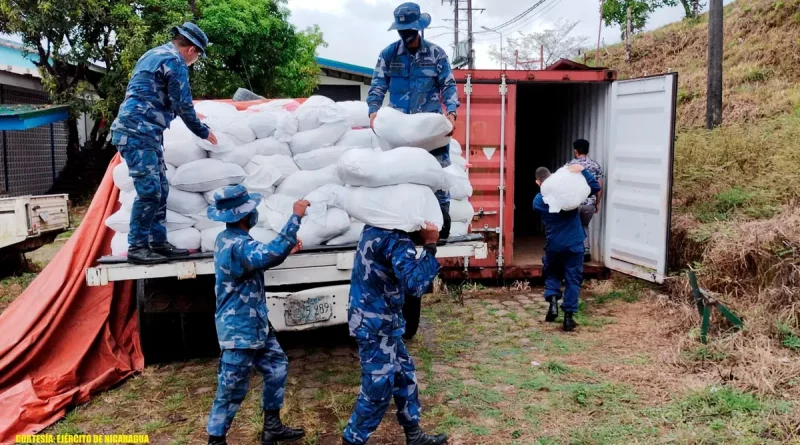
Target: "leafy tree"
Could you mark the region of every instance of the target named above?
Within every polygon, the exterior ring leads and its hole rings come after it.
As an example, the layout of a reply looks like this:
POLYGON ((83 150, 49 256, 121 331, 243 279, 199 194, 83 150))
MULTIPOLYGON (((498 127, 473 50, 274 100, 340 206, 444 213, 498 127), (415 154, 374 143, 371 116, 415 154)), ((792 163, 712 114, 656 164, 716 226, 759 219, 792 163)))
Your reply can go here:
POLYGON ((538 69, 541 49, 543 46, 544 56, 544 65, 547 66, 562 58, 572 58, 577 56, 580 49, 586 45, 588 38, 584 36, 574 36, 570 35, 579 22, 573 22, 559 18, 553 27, 540 32, 534 32, 527 34, 519 32, 519 37, 512 37, 507 39, 506 47, 502 56, 497 46, 491 46, 489 56, 494 62, 501 62, 513 68, 516 62, 515 51, 519 52, 518 60, 522 62, 517 65, 521 69, 538 69))
POLYGON ((657 9, 666 6, 672 7, 677 5, 677 0, 605 0, 603 7, 603 18, 607 26, 618 25, 621 30, 621 37, 624 41, 627 24, 627 11, 630 6, 631 9, 631 32, 634 34, 644 29, 651 13, 657 9))

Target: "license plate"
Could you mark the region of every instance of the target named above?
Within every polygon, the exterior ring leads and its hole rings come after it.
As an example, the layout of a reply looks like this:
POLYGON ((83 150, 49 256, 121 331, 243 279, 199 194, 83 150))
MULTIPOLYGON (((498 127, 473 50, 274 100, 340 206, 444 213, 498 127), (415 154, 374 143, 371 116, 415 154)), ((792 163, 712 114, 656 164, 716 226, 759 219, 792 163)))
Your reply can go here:
POLYGON ((285 304, 285 324, 288 326, 296 326, 309 324, 323 321, 327 321, 331 319, 333 311, 329 296, 320 296, 300 301, 294 300, 288 300, 285 304))

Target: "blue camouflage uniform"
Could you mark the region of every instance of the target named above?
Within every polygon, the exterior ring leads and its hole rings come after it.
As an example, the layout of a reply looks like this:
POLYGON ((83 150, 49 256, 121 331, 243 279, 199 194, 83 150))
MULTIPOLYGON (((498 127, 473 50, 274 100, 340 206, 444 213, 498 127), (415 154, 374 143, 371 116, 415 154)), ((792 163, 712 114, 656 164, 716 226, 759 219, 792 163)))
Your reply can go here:
MULTIPOLYGON (((288 359, 278 343, 269 323, 264 288, 264 271, 282 263, 297 243, 297 234, 300 224, 300 217, 293 215, 275 240, 268 244, 257 242, 244 230, 230 226, 218 236, 215 246, 216 308, 215 320, 219 344, 222 351, 218 368, 218 387, 207 425, 207 433, 212 436, 225 436, 239 407, 246 395, 251 367, 263 374, 262 408, 266 411, 280 409, 283 404, 288 363, 288 359)), ((252 200, 239 211, 249 214, 253 212, 258 202, 252 200)), ((209 210, 210 219, 220 220, 212 215, 214 211, 212 206, 209 210)))
POLYGON ((393 397, 397 408, 397 419, 403 427, 412 427, 418 425, 421 411, 414 364, 401 338, 406 329, 402 309, 405 297, 420 298, 430 286, 438 272, 439 265, 435 257, 435 248, 426 247, 418 260, 416 248, 407 233, 366 226, 360 239, 351 280, 350 305, 348 314, 350 334, 357 339, 362 371, 361 389, 354 411, 344 432, 344 438, 354 444, 364 444, 377 428, 393 397))
MULTIPOLYGON (((406 114, 427 113, 442 113, 442 105, 446 108, 447 113, 456 112, 460 105, 456 83, 447 55, 441 47, 420 38, 420 47, 413 55, 400 40, 390 45, 381 52, 374 73, 367 101, 370 114, 377 112, 383 104, 385 95, 388 91, 390 106, 406 114)), ((431 151, 443 167, 451 165, 448 145, 439 149, 431 151)), ((436 194, 441 205, 449 211, 449 192, 437 190, 436 194)))
POLYGON ((130 224, 129 245, 133 248, 147 247, 150 243, 157 244, 166 242, 166 231, 163 225, 166 217, 166 206, 168 187, 162 150, 163 132, 177 115, 181 117, 189 129, 199 137, 205 139, 209 134, 208 128, 200 122, 195 113, 189 86, 188 67, 173 42, 148 50, 137 62, 127 88, 126 96, 111 127, 112 141, 128 165, 137 194, 133 205, 130 224))
MULTIPOLYGON (((586 236, 582 226, 578 209, 550 214, 549 207, 544 201, 540 192, 533 201, 533 210, 540 214, 546 231, 545 255, 543 259, 543 274, 545 281, 545 290, 544 297, 545 301, 554 296, 560 300, 562 296, 561 287, 564 282, 564 300, 561 307, 564 312, 577 312, 580 289, 583 277, 584 240, 586 236)), ((591 189, 591 195, 596 195, 601 189, 600 185, 593 174, 586 169, 582 173, 591 189)))

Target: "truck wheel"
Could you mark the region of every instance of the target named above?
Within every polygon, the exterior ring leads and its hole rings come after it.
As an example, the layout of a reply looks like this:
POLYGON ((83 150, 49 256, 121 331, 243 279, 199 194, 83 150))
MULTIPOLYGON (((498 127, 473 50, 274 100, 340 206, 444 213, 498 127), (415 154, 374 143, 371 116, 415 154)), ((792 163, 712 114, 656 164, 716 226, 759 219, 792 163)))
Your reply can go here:
POLYGON ((403 333, 403 338, 410 341, 416 334, 418 330, 421 316, 421 298, 406 297, 403 308, 403 315, 406 322, 406 327, 404 335, 403 333))

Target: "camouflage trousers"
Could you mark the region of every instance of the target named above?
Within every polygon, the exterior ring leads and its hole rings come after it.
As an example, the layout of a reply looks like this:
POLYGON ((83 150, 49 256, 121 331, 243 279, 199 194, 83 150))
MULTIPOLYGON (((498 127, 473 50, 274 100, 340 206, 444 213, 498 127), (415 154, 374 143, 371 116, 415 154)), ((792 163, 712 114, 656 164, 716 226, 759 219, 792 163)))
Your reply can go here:
POLYGON ((136 248, 147 247, 150 243, 157 244, 167 242, 167 234, 165 226, 167 197, 169 192, 169 186, 166 175, 166 167, 160 147, 145 144, 128 137, 125 145, 117 145, 118 150, 128 166, 130 175, 133 181, 137 196, 134 201, 131 213, 130 230, 128 237, 130 248, 136 248))
POLYGON ((365 444, 377 428, 385 414, 393 396, 397 409, 397 418, 400 425, 407 427, 419 425, 421 408, 419 401, 415 366, 401 338, 376 336, 369 339, 359 339, 358 342, 361 365, 361 388, 354 411, 344 432, 344 438, 354 444, 365 444))
POLYGON ((218 387, 215 399, 212 406, 207 426, 208 435, 219 436, 226 435, 239 408, 247 393, 250 373, 252 368, 263 374, 262 410, 279 410, 283 407, 285 386, 287 378, 288 359, 277 341, 274 332, 270 329, 264 349, 227 349, 222 351, 218 368, 218 387))

